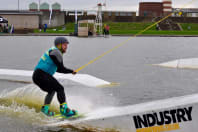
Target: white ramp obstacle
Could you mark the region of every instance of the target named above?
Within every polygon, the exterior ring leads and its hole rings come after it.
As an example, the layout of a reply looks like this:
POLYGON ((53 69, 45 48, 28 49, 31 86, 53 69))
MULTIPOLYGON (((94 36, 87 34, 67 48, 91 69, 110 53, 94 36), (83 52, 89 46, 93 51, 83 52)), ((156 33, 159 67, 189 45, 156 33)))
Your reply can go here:
MULTIPOLYGON (((109 82, 95 77, 87 74, 78 74, 74 75, 70 74, 65 74, 57 73, 53 76, 58 79, 64 79, 73 81, 87 86, 94 87, 96 87, 111 86, 115 84, 109 82)), ((14 81, 24 81, 31 83, 32 79, 31 79, 33 72, 33 71, 22 70, 6 69, 0 69, 0 79, 6 79, 14 81)))
POLYGON ((189 58, 185 59, 180 59, 166 62, 158 64, 154 64, 154 65, 159 66, 173 68, 179 68, 194 69, 198 69, 198 58, 189 58))
POLYGON ((85 115, 87 116, 78 120, 70 121, 64 121, 52 124, 48 124, 48 126, 53 127, 57 126, 62 127, 66 127, 71 125, 80 129, 84 129, 100 131, 105 130, 113 130, 123 132, 169 132, 167 131, 174 132, 197 132, 198 128, 197 121, 198 123, 198 94, 193 94, 195 95, 191 95, 161 100, 145 103, 129 106, 117 108, 106 108, 102 110, 95 111, 85 115))

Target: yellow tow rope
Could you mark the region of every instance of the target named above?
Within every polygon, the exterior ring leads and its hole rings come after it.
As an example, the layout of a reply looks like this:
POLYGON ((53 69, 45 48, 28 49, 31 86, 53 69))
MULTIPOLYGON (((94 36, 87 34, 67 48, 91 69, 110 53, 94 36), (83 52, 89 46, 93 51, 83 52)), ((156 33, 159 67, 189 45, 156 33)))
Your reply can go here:
MULTIPOLYGON (((141 35, 141 34, 154 26, 163 21, 172 15, 174 13, 170 13, 170 14, 161 19, 153 24, 149 26, 143 30, 132 36, 126 40, 117 45, 111 49, 105 52, 94 59, 90 61, 86 64, 75 70, 75 72, 79 72, 80 71, 89 65, 93 63, 101 58, 115 50, 120 47, 127 43, 127 42, 133 38, 134 38, 139 35, 141 35)), ((181 8, 181 9, 187 6, 188 5, 189 5, 195 1, 196 0, 193 0, 187 3, 182 7, 181 8)), ((181 11, 179 10, 177 11, 175 12, 177 12, 181 11)))

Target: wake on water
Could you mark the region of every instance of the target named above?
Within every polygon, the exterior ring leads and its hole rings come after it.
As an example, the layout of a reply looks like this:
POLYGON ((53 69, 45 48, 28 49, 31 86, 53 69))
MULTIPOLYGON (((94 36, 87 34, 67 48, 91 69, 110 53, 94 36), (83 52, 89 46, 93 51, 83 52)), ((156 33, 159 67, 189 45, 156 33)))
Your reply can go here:
MULTIPOLYGON (((10 104, 14 104, 20 106, 26 106, 30 109, 35 109, 35 112, 39 112, 43 104, 46 93, 40 90, 40 88, 39 88, 33 84, 32 84, 19 88, 9 92, 5 91, 3 91, 0 95, 0 102, 1 106, 6 106, 8 107, 12 105, 10 104)), ((89 108, 90 108, 92 103, 87 100, 83 97, 79 96, 68 96, 68 97, 70 101, 69 103, 72 108, 77 109, 82 112, 89 112, 89 108), (84 104, 80 106, 79 104, 84 104), (85 106, 87 107, 82 107, 85 106)), ((57 112, 59 111, 59 104, 55 95, 52 102, 50 109, 57 112)))
MULTIPOLYGON (((54 123, 52 122, 57 122, 57 120, 48 117, 41 113, 40 110, 44 100, 46 93, 40 90, 36 85, 32 84, 22 87, 18 88, 12 91, 4 91, 0 93, 0 117, 1 115, 12 118, 12 120, 17 119, 22 120, 26 123, 28 123, 34 125, 45 126, 43 125, 54 123)), ((84 97, 75 95, 69 96, 66 98, 69 99, 69 106, 74 109, 78 110, 81 113, 88 113, 93 110, 93 102, 90 100, 84 97)), ((51 107, 50 106, 51 111, 59 112, 59 104, 55 95, 52 102, 51 107)))
POLYGON ((34 126, 39 126, 51 122, 55 121, 46 116, 41 113, 40 110, 42 103, 42 95, 44 95, 37 87, 31 84, 24 87, 18 88, 14 90, 9 92, 7 91, 2 92, 0 95, 0 116, 5 116, 2 118, 9 118, 9 121, 7 122, 11 122, 14 120, 19 120, 27 124, 34 126))
MULTIPOLYGON (((28 85, 21 87, 15 89, 11 91, 2 91, 0 94, 0 131, 4 128, 6 128, 2 131, 13 131, 7 129, 11 126, 22 128, 20 127, 23 126, 24 130, 17 130, 20 131, 26 131, 26 126, 28 131, 31 127, 38 127, 40 132, 41 129, 48 127, 46 129, 50 131, 57 128, 57 126, 51 127, 49 128, 50 127, 46 124, 53 124, 59 122, 53 118, 48 117, 41 113, 40 110, 43 104, 46 93, 41 90, 36 85, 32 84, 28 84, 28 85), (9 120, 7 121, 3 121, 3 119, 9 120), (20 123, 18 122, 20 119, 20 123)), ((100 115, 103 111, 98 109, 101 108, 101 107, 105 109, 105 108, 102 103, 100 106, 100 101, 104 101, 107 97, 100 88, 90 88, 77 85, 79 84, 74 84, 70 82, 62 80, 61 79, 61 83, 65 86, 66 84, 66 91, 67 101, 69 105, 70 108, 75 109, 80 113, 85 113, 93 117, 97 114, 98 115, 97 113, 92 115, 91 113, 94 113, 94 111, 99 111, 100 115)), ((59 113, 59 103, 58 103, 56 95, 55 95, 53 99, 52 103, 50 106, 50 111, 54 111, 59 113)), ((29 131, 38 131, 37 129, 33 128, 29 131)), ((73 127, 69 126, 65 129, 71 128, 73 129, 73 127)), ((58 130, 63 129, 58 127, 58 130)), ((73 132, 73 130, 68 131, 73 132)), ((64 121, 65 123, 68 121, 64 121)), ((76 131, 80 131, 82 130, 78 130, 76 131)))

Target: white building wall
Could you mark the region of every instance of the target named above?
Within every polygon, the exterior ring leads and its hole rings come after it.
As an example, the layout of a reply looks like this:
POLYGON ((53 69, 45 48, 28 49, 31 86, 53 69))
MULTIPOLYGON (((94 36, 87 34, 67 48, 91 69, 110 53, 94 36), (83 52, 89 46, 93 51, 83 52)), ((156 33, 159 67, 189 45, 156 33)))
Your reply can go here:
POLYGON ((7 18, 9 24, 13 24, 15 29, 22 29, 26 28, 31 29, 35 29, 39 27, 39 16, 37 15, 22 15, 18 14, 20 15, 1 15, 2 17, 7 18))

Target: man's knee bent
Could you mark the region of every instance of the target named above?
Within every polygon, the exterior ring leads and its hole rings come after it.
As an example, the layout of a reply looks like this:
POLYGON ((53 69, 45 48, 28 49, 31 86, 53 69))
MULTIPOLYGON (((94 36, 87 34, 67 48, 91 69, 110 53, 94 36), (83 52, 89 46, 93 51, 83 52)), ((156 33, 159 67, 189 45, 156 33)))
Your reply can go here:
POLYGON ((61 85, 57 85, 54 90, 57 92, 64 92, 64 87, 61 85))

